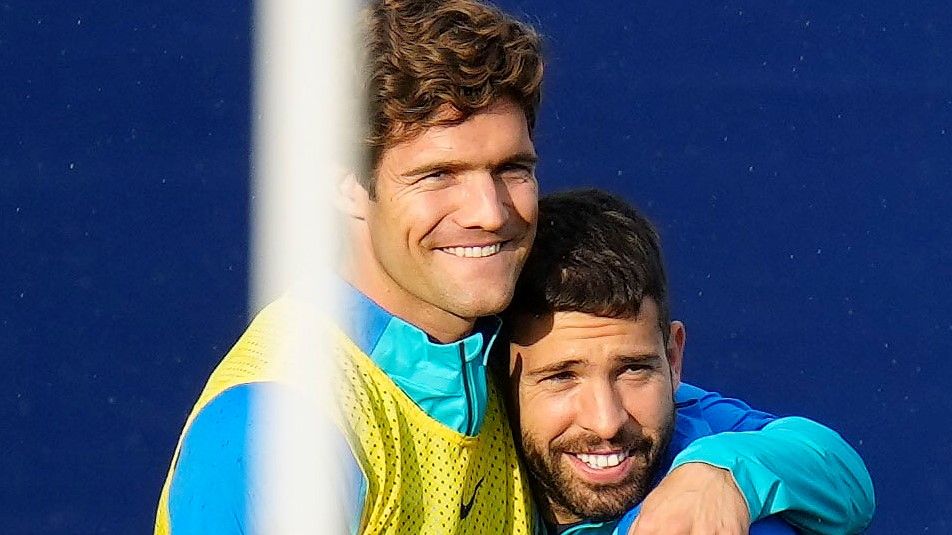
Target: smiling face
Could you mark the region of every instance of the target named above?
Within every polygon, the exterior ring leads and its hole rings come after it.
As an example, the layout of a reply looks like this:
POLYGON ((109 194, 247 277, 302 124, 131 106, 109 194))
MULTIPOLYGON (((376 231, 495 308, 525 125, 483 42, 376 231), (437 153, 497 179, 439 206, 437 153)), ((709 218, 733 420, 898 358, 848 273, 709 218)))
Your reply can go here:
POLYGON ((644 498, 673 432, 674 412, 673 392, 679 381, 684 338, 683 324, 673 322, 667 348, 658 327, 657 306, 647 297, 636 319, 614 319, 576 312, 557 312, 539 317, 519 316, 512 323, 513 339, 510 345, 510 385, 526 459, 551 520, 562 524, 587 519, 602 519, 617 516, 644 498))
POLYGON ((466 334, 477 317, 501 312, 512 298, 514 285, 533 241, 537 214, 538 190, 534 172, 536 157, 523 110, 509 99, 501 99, 456 125, 431 127, 410 140, 387 149, 380 157, 376 173, 376 190, 373 200, 364 192, 357 214, 364 252, 351 262, 356 286, 393 313, 427 331, 433 337, 446 343, 466 334))

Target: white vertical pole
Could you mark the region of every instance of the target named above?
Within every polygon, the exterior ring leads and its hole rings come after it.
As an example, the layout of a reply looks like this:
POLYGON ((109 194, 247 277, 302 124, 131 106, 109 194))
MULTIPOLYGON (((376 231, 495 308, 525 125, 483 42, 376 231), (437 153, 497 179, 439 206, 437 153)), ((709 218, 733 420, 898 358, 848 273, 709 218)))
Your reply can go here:
MULTIPOLYGON (((353 160, 351 134, 355 128, 352 52, 355 7, 347 0, 259 0, 256 5, 255 24, 254 180, 252 210, 252 306, 254 312, 293 288, 296 297, 317 308, 318 315, 333 313, 335 251, 337 247, 332 201, 337 174, 353 160)), ((335 449, 337 431, 326 417, 331 400, 327 366, 331 351, 330 340, 320 334, 314 315, 303 314, 290 317, 283 327, 282 354, 273 356, 286 365, 281 375, 290 381, 289 396, 279 396, 260 408, 270 427, 256 430, 264 442, 266 464, 258 468, 261 495, 256 498, 268 508, 255 512, 255 533, 293 534, 345 532, 341 510, 340 452, 335 449)))

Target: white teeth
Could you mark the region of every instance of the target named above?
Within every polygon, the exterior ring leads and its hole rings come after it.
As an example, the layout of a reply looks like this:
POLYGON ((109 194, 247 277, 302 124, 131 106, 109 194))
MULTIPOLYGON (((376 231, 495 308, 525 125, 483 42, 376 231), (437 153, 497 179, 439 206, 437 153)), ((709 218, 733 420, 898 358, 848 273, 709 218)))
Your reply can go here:
POLYGON ((481 247, 450 247, 442 248, 441 250, 459 257, 474 258, 479 258, 491 256, 497 253, 501 250, 502 243, 497 243, 497 244, 481 247))
POLYGON ((590 468, 601 469, 613 467, 618 465, 628 457, 628 452, 622 452, 621 453, 607 454, 588 454, 580 453, 576 454, 577 458, 587 464, 590 468))

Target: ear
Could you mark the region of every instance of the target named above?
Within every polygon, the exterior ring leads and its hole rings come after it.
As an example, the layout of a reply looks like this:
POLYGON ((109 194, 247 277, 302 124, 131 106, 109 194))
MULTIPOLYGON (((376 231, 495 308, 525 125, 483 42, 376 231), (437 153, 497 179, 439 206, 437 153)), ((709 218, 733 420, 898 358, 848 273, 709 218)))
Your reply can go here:
POLYGON ((346 174, 344 178, 339 181, 337 189, 335 203, 339 211, 348 216, 361 220, 365 220, 367 216, 370 199, 369 193, 365 187, 360 183, 355 174, 351 172, 346 174))
POLYGON ((677 389, 680 383, 681 376, 682 372, 683 358, 686 336, 686 332, 684 324, 679 321, 671 321, 668 345, 666 350, 671 372, 673 389, 677 389))

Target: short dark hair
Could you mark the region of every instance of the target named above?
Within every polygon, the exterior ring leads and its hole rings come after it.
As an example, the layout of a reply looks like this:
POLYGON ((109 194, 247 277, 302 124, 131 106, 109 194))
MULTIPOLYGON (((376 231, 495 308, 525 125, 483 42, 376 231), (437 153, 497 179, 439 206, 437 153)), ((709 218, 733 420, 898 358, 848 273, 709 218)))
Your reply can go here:
POLYGON ((384 150, 412 138, 431 126, 463 123, 471 115, 486 108, 499 98, 511 98, 524 112, 530 134, 532 133, 540 100, 543 64, 541 39, 531 26, 480 0, 372 0, 364 12, 362 31, 365 60, 364 84, 367 95, 369 129, 363 143, 368 152, 369 168, 360 181, 374 194, 373 173, 384 150), (451 114, 442 116, 438 113, 445 109, 451 110, 451 114))
POLYGON ((538 229, 532 251, 517 283, 513 300, 506 314, 510 316, 521 314, 541 315, 557 312, 579 312, 611 318, 637 318, 644 299, 650 297, 658 306, 658 323, 666 344, 668 340, 670 317, 666 278, 658 234, 653 225, 630 204, 618 196, 596 189, 581 189, 547 195, 540 199, 538 229))

